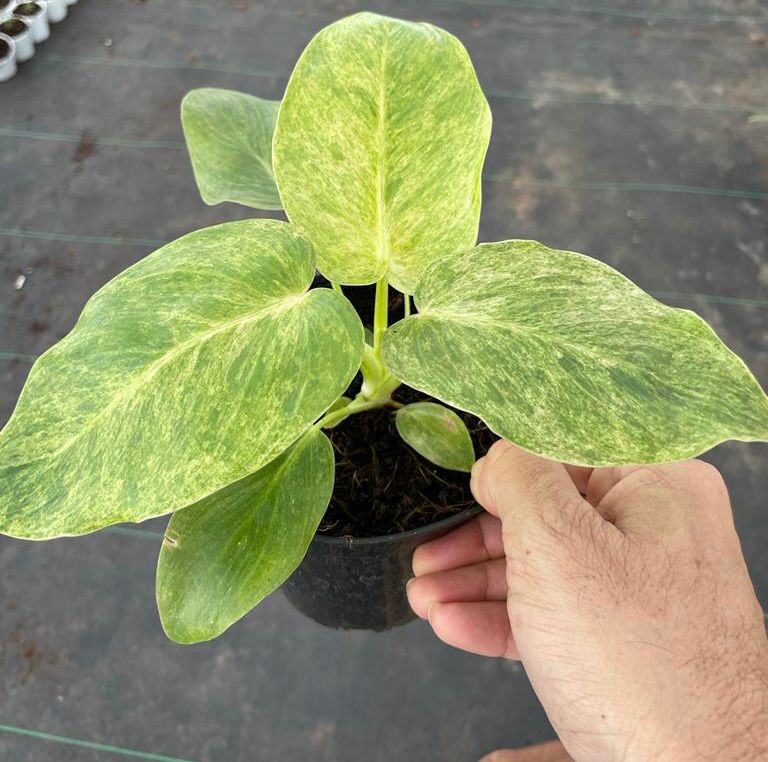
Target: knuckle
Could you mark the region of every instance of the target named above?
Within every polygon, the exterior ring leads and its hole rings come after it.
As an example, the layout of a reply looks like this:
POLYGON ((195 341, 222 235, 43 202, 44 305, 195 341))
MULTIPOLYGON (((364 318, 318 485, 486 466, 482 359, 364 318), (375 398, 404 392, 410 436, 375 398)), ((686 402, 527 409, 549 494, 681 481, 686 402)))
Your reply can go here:
POLYGON ((714 466, 706 461, 698 460, 691 460, 689 467, 691 476, 699 487, 709 491, 713 491, 720 496, 727 495, 727 488, 724 480, 719 470, 714 466))
POLYGON ((692 460, 685 463, 685 477, 679 487, 680 502, 690 509, 685 512, 692 529, 698 527, 699 531, 707 532, 707 527, 720 530, 731 521, 730 501, 726 484, 718 469, 709 463, 701 460, 692 460))
POLYGON ((649 465, 639 467, 633 474, 633 479, 642 487, 652 490, 677 491, 678 485, 676 481, 663 467, 649 465))
POLYGON ((497 439, 487 451, 486 457, 489 464, 495 464, 509 449, 509 443, 502 439, 497 439))

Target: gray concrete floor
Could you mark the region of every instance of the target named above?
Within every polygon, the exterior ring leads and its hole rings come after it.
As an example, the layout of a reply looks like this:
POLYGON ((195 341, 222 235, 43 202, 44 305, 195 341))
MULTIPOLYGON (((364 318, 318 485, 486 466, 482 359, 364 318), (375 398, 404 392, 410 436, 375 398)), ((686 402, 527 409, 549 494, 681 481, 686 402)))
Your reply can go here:
MULTIPOLYGON (((748 123, 749 114, 768 106, 768 7, 763 0, 609 0, 598 3, 548 0, 370 0, 366 3, 298 0, 82 0, 16 79, 0 87, 0 424, 7 419, 30 367, 30 360, 69 331, 88 295, 161 242, 202 226, 253 214, 235 205, 206 208, 197 196, 176 116, 181 97, 193 86, 221 86, 279 99, 292 64, 313 33, 331 21, 362 8, 436 23, 459 35, 471 52, 494 113, 494 131, 486 171, 482 240, 525 236, 591 254, 615 266, 668 302, 697 310, 768 384, 768 123, 748 123)), ((128 757, 205 762, 332 760, 470 762, 493 748, 544 740, 553 734, 522 671, 509 664, 458 653, 437 642, 421 622, 384 634, 330 632, 303 619, 277 593, 215 643, 183 648, 164 640, 154 607, 153 578, 161 524, 156 522, 137 534, 110 532, 37 545, 0 538, 0 759, 16 762, 90 762, 128 757), (18 734, 18 728, 114 746, 113 752, 18 734)), ((727 444, 708 454, 729 482, 749 567, 764 604, 768 603, 767 451, 763 446, 727 444)))

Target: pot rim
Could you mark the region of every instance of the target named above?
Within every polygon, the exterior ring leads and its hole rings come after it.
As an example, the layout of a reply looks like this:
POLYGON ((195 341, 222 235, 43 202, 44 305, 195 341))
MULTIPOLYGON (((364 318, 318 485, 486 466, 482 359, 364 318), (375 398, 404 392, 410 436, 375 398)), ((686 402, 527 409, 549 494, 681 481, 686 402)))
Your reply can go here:
POLYGON ((313 541, 329 545, 347 546, 352 544, 359 545, 377 545, 396 542, 404 539, 417 538, 423 535, 432 534, 441 530, 448 530, 469 520, 482 513, 483 509, 479 504, 475 503, 459 513, 421 527, 392 534, 369 537, 337 536, 330 536, 315 532, 313 541))
POLYGON ((15 57, 16 51, 16 42, 11 36, 4 33, 0 33, 0 40, 7 44, 8 50, 8 54, 4 57, 0 56, 0 64, 4 64, 11 60, 15 57))

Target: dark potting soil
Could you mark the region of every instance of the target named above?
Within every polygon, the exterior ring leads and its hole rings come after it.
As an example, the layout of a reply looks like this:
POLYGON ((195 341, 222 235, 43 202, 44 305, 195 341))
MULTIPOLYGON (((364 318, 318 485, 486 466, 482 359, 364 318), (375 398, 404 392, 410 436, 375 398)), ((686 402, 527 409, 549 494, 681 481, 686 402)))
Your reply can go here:
POLYGON ((42 6, 35 2, 29 2, 18 5, 13 9, 13 13, 24 16, 34 16, 42 10, 42 6))
MULTIPOLYGON (((336 457, 335 491, 318 532, 332 536, 370 537, 392 534, 424 526, 459 513, 474 503, 469 487, 469 474, 438 467, 419 455, 402 440, 396 429, 393 408, 384 408, 350 416, 336 427, 326 432, 332 441, 336 457)), ((371 287, 345 287, 344 292, 356 308, 365 326, 371 329, 375 288, 371 287)), ((471 434, 477 458, 484 454, 496 438, 478 418, 456 410, 463 419, 471 434)), ((434 399, 402 385, 392 395, 397 402, 407 403, 434 399)), ((403 317, 403 296, 391 290, 390 324, 403 317)), ((358 376, 347 391, 347 396, 355 396, 361 381, 358 376)), ((319 277, 314 285, 322 286, 328 283, 319 277)))
POLYGON ((12 18, 0 23, 0 32, 8 35, 12 37, 17 37, 25 33, 28 28, 26 23, 19 19, 14 19, 12 18))
POLYGON ((10 50, 10 45, 5 41, 0 39, 0 60, 4 60, 7 56, 10 50))

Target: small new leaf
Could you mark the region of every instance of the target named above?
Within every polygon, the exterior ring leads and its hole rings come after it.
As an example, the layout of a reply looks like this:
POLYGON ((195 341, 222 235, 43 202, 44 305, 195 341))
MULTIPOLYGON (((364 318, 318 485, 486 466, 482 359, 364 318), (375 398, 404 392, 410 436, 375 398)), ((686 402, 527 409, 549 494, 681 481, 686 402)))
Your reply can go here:
POLYGON ((111 281, 91 298, 72 332, 35 362, 13 416, 0 434, 0 532, 18 537, 38 539, 89 532, 112 523, 141 520, 183 508, 260 469, 284 451, 340 396, 361 364, 364 330, 350 302, 332 289, 308 289, 316 270, 311 245, 288 224, 271 220, 252 220, 225 224, 192 233, 158 250, 111 281))
POLYGON ((467 254, 446 256, 426 273, 414 295, 420 313, 392 326, 384 337, 383 351, 386 364, 404 383, 481 417, 494 432, 533 452, 558 460, 589 466, 673 461, 697 455, 725 439, 764 440, 768 438, 768 399, 748 369, 695 313, 662 305, 609 266, 583 255, 548 248, 533 241, 508 241, 481 245, 467 254))
POLYGON ((370 284, 385 276, 400 291, 412 292, 424 268, 440 254, 466 250, 476 242, 481 200, 480 175, 490 134, 491 115, 467 52, 454 36, 429 24, 409 22, 361 12, 324 28, 309 44, 295 67, 280 107, 274 141, 274 166, 280 193, 289 219, 307 234, 316 249, 319 270, 329 279, 345 284, 370 284))
POLYGON ((272 142, 279 103, 224 89, 201 88, 190 91, 184 98, 181 109, 182 124, 198 188, 205 203, 212 205, 228 201, 259 209, 274 210, 282 209, 272 167, 272 142))
POLYGON ((461 418, 453 411, 439 404, 430 402, 418 402, 404 406, 397 411, 395 418, 396 427, 402 439, 421 455, 433 463, 447 469, 469 472, 476 460, 470 434, 461 418))
POLYGON ((279 457, 257 472, 174 514, 169 523, 159 557, 156 580, 158 609, 164 629, 171 639, 180 643, 197 643, 218 636, 277 588, 301 562, 330 500, 334 481, 334 450, 325 435, 313 428, 279 457))

